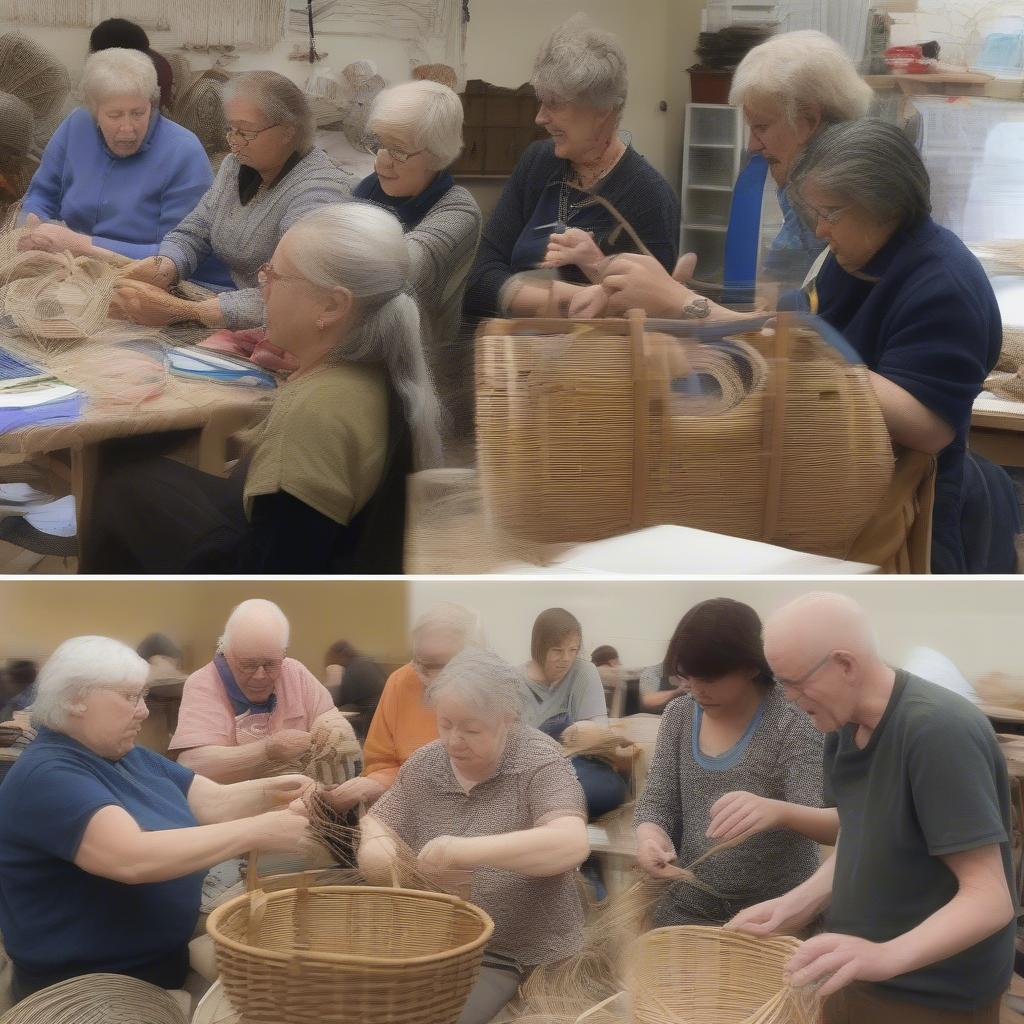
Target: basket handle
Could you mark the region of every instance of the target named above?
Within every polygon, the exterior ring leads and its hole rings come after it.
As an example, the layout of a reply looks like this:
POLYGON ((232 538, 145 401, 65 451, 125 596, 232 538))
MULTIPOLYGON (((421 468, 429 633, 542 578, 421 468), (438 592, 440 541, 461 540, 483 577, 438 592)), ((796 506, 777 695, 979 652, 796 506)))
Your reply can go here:
POLYGON ((247 943, 252 946, 260 946, 260 929, 264 919, 268 900, 267 894, 262 889, 251 893, 248 909, 248 918, 246 926, 246 935, 247 943))
POLYGON ((575 1024, 581 1024, 597 1012, 603 1009, 616 1000, 624 996, 626 992, 618 992, 600 1002, 586 1011, 577 1018, 575 1024))
POLYGON ((634 390, 633 429, 633 468, 632 499, 630 515, 630 527, 633 531, 644 526, 649 475, 649 447, 650 401, 644 325, 645 316, 642 310, 630 310, 627 314, 631 345, 631 359, 634 390))
POLYGON ((772 347, 772 399, 768 404, 771 411, 768 427, 768 461, 762 541, 772 543, 776 534, 782 491, 783 452, 785 436, 787 390, 793 318, 780 313, 776 327, 772 347))
POLYGON ((260 887, 259 882, 258 859, 259 855, 258 850, 253 849, 249 851, 246 860, 246 892, 251 893, 257 891, 260 887))

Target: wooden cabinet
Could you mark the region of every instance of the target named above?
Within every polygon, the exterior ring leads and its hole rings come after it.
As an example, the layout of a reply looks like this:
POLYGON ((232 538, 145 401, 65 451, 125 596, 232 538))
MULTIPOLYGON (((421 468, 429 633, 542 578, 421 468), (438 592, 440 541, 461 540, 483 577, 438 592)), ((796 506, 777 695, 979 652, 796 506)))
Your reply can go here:
POLYGON ((468 176, 506 176, 511 173, 522 154, 533 140, 548 138, 547 132, 534 123, 537 110, 537 101, 531 86, 524 85, 516 89, 494 86, 480 80, 470 80, 461 97, 464 109, 464 149, 459 159, 451 169, 453 174, 468 176))

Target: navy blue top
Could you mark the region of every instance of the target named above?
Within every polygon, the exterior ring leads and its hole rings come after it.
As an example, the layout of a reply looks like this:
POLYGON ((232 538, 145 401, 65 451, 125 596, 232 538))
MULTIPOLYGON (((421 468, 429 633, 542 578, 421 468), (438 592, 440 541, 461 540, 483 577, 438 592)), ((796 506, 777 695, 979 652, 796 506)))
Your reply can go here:
POLYGON ((135 747, 117 763, 106 760, 68 736, 43 728, 0 783, 0 928, 7 951, 15 965, 31 972, 128 973, 188 945, 198 919, 204 871, 166 882, 129 885, 84 872, 73 863, 88 823, 96 812, 107 805, 122 806, 145 832, 197 826, 186 799, 194 772, 145 748, 135 747))
POLYGON ((939 454, 934 515, 932 566, 934 572, 967 572, 961 522, 964 500, 965 458, 972 406, 1000 352, 1002 337, 1001 316, 995 295, 980 263, 955 234, 930 219, 914 230, 897 232, 860 272, 878 281, 863 280, 846 272, 830 253, 816 278, 817 314, 842 333, 870 369, 900 386, 953 428, 956 438, 939 454))
MULTIPOLYGON (((553 139, 533 142, 519 160, 483 232, 475 263, 469 275, 464 307, 474 317, 490 317, 499 313, 498 298, 502 287, 513 274, 535 269, 544 257, 550 235, 557 230, 551 226, 560 220, 560 195, 571 163, 555 156, 553 139)), ((679 203, 669 183, 630 145, 618 162, 594 190, 617 209, 649 250, 671 274, 678 257, 679 203)), ((596 243, 605 254, 639 251, 607 209, 576 189, 568 189, 566 226, 592 232, 596 243)), ((559 267, 559 278, 575 283, 590 283, 577 267, 559 267)))

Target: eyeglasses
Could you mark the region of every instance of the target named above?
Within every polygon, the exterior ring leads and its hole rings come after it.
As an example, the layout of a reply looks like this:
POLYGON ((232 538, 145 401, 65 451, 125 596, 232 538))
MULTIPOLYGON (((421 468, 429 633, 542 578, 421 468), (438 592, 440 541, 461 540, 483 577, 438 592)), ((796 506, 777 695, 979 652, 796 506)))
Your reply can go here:
POLYGON ((247 145, 257 138, 261 134, 275 127, 279 127, 279 123, 274 123, 258 130, 245 130, 230 126, 226 130, 225 135, 229 142, 232 136, 236 136, 240 139, 247 145))
POLYGON ((138 691, 126 691, 110 686, 110 690, 118 694, 136 710, 141 703, 146 703, 151 690, 148 687, 138 691))
POLYGON ((833 227, 850 208, 850 206, 839 207, 826 211, 821 211, 805 202, 801 201, 799 205, 805 219, 816 227, 822 221, 833 227))
POLYGON ((240 670, 245 674, 250 675, 254 674, 262 668, 268 675, 274 674, 281 669, 283 662, 283 658, 277 658, 275 659, 239 659, 237 663, 240 670))
POLYGON ((778 117, 768 122, 762 123, 756 125, 752 124, 748 124, 748 130, 758 141, 764 144, 764 137, 778 122, 781 118, 778 117))
POLYGON ((369 136, 364 139, 364 145, 368 152, 375 156, 382 151, 387 152, 394 161, 399 164, 404 164, 412 157, 425 152, 424 148, 417 151, 409 152, 383 145, 377 137, 373 136, 369 136))
POLYGON ((836 651, 829 651, 805 673, 801 676, 795 679, 786 679, 773 675, 772 677, 774 684, 789 688, 798 687, 804 684, 828 662, 834 655, 836 651))
POLYGON ((261 267, 257 273, 257 280, 258 284, 261 288, 265 288, 274 282, 287 281, 291 281, 304 282, 306 279, 299 276, 289 275, 283 275, 277 272, 273 266, 269 261, 261 267))

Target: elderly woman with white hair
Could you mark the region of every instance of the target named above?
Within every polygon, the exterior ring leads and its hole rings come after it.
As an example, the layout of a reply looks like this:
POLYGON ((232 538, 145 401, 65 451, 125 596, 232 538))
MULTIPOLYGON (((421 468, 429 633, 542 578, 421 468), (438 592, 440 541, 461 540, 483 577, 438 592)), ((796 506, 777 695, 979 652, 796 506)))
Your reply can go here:
POLYGON ((382 91, 375 99, 368 120, 368 146, 375 155, 375 170, 355 187, 353 195, 380 204, 400 218, 412 258, 410 282, 421 309, 424 347, 431 375, 448 404, 459 400, 461 391, 468 390, 473 368, 455 352, 467 275, 475 256, 481 228, 481 213, 475 200, 465 188, 456 185, 447 169, 457 158, 462 148, 463 107, 457 93, 434 81, 413 81, 382 91))
POLYGON ((371 804, 393 785, 403 764, 420 748, 438 738, 436 714, 425 702, 425 689, 453 658, 465 648, 479 646, 483 643, 481 623, 476 613, 458 604, 442 602, 419 616, 412 627, 412 659, 389 676, 379 700, 364 744, 364 769, 362 777, 348 781, 325 795, 337 810, 343 813, 358 804, 371 804))
POLYGON ((106 637, 82 636, 61 643, 44 666, 32 715, 39 736, 23 753, 0 786, 0 928, 13 967, 14 999, 69 978, 98 972, 132 976, 166 988, 181 988, 188 969, 188 946, 199 917, 202 880, 208 867, 251 850, 303 853, 310 843, 306 817, 287 806, 311 784, 306 777, 295 775, 222 786, 134 743, 148 712, 146 705, 148 664, 126 645, 106 637))
POLYGON ((415 857, 418 869, 425 873, 459 870, 472 872, 472 900, 490 915, 496 928, 484 954, 482 969, 458 1024, 488 1024, 515 995, 521 982, 534 967, 570 958, 583 945, 583 908, 574 873, 589 853, 584 796, 571 765, 553 739, 521 723, 521 696, 514 669, 493 653, 476 648, 457 655, 427 688, 427 702, 436 712, 440 738, 422 747, 402 766, 395 783, 362 820, 358 864, 370 878, 387 878, 402 856, 415 857))
POLYGON ((680 207, 670 184, 617 132, 627 97, 626 57, 618 41, 577 15, 548 37, 536 59, 532 80, 540 105, 536 120, 552 138, 531 144, 517 164, 485 229, 467 291, 465 310, 476 317, 536 315, 547 311, 552 303, 562 309, 580 285, 589 284, 605 255, 639 251, 632 234, 623 227, 623 219, 655 261, 670 272, 676 263, 680 207), (541 267, 552 271, 555 281, 543 281, 515 275, 541 267))
POLYGON ((335 166, 324 152, 313 144, 315 126, 312 112, 302 91, 285 76, 269 71, 251 71, 233 77, 223 88, 223 107, 228 126, 227 139, 231 152, 222 162, 215 181, 192 212, 161 243, 159 253, 134 265, 117 295, 120 314, 135 322, 160 326, 179 321, 197 321, 206 326, 236 330, 259 328, 265 321, 258 277, 261 267, 268 262, 284 233, 304 216, 327 205, 351 198, 350 176, 335 166), (196 303, 167 293, 177 282, 193 279, 201 262, 212 254, 224 262, 230 272, 233 288, 196 303))
POLYGON ((267 418, 245 439, 246 452, 227 479, 208 474, 165 458, 126 458, 109 471, 101 471, 92 543, 83 554, 82 569, 95 572, 205 572, 402 574, 407 473, 439 463, 438 402, 421 352, 419 308, 408 292, 410 257, 399 221, 367 203, 326 205, 288 230, 259 274, 270 342, 295 358, 296 368, 278 391, 267 418))
MULTIPOLYGON (((87 60, 80 87, 83 103, 62 122, 48 144, 22 203, 21 212, 30 231, 20 240, 21 248, 101 257, 113 252, 136 260, 156 255, 165 236, 194 209, 214 179, 204 147, 193 133, 160 115, 157 73, 148 55, 132 50, 114 48, 92 54, 87 60)), ((212 260, 195 270, 198 281, 224 285, 231 284, 222 265, 212 260)))

